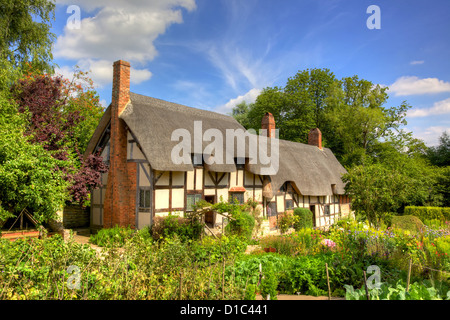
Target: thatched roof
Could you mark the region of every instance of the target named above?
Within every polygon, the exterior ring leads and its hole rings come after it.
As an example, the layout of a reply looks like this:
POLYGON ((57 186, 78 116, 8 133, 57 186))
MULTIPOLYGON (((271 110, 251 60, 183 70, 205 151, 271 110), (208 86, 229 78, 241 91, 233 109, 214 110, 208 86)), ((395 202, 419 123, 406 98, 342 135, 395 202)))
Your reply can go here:
MULTIPOLYGON (((344 184, 341 177, 346 171, 336 158, 330 149, 326 148, 320 149, 315 146, 283 140, 279 139, 279 169, 276 175, 270 176, 273 191, 277 190, 287 181, 291 181, 298 192, 303 195, 319 196, 337 194, 344 194, 344 184)), ((259 169, 251 170, 254 174, 259 174, 259 169)))
MULTIPOLYGON (((217 129, 225 136, 227 129, 238 129, 245 130, 234 118, 214 112, 193 108, 137 94, 130 93, 130 102, 126 107, 119 117, 123 119, 135 137, 147 159, 150 163, 153 169, 163 171, 188 171, 193 170, 193 164, 174 164, 171 160, 171 154, 174 147, 180 144, 182 139, 171 141, 173 132, 178 129, 184 129, 189 132, 191 139, 190 149, 192 153, 196 153, 194 149, 195 141, 201 148, 202 152, 210 142, 203 142, 202 135, 207 129, 217 129), (202 127, 202 131, 199 136, 194 134, 194 121, 201 121, 202 127)), ((224 172, 231 172, 236 170, 235 164, 228 164, 223 160, 221 165, 214 164, 209 168, 211 171, 224 172)))
POLYGON ((84 158, 86 159, 89 154, 93 153, 103 133, 109 124, 110 123, 111 115, 111 104, 105 111, 94 133, 89 142, 83 155, 84 158))
MULTIPOLYGON (((180 144, 181 140, 171 141, 172 133, 178 129, 185 129, 191 136, 191 153, 196 153, 194 149, 194 121, 202 121, 202 133, 209 129, 218 129, 223 137, 223 164, 214 164, 206 166, 208 170, 218 172, 231 172, 236 170, 235 164, 226 164, 226 152, 230 153, 231 158, 238 158, 236 142, 233 150, 226 150, 226 129, 236 130, 241 138, 250 136, 249 134, 233 117, 209 111, 197 109, 153 98, 137 94, 130 93, 130 102, 119 116, 126 124, 133 134, 150 164, 153 169, 164 171, 189 171, 194 169, 192 163, 186 164, 174 164, 171 160, 171 154, 174 147, 180 144)), ((277 190, 287 181, 291 181, 299 193, 303 195, 321 196, 344 193, 344 185, 341 179, 341 175, 346 172, 330 150, 326 148, 320 149, 314 146, 282 140, 279 140, 279 156, 278 173, 270 175, 272 190, 277 190)), ((246 169, 255 174, 264 174, 267 165, 246 163, 246 169)), ((212 141, 203 141, 201 135, 196 137, 201 146, 202 152, 212 141)), ((266 144, 272 140, 265 136, 250 135, 259 141, 266 144)), ((249 148, 246 144, 245 157, 249 156, 249 148)), ((271 153, 270 142, 268 144, 269 155, 271 153)), ((102 118, 101 125, 107 121, 102 118)))

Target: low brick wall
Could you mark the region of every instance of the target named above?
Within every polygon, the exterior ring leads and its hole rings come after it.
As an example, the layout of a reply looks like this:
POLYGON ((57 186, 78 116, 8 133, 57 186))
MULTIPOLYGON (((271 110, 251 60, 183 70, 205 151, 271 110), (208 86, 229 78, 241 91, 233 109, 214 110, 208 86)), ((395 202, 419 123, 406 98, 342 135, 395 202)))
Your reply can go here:
POLYGON ((77 205, 71 205, 65 207, 63 213, 63 224, 64 228, 69 229, 73 228, 88 227, 90 223, 90 211, 88 207, 84 209, 77 205))

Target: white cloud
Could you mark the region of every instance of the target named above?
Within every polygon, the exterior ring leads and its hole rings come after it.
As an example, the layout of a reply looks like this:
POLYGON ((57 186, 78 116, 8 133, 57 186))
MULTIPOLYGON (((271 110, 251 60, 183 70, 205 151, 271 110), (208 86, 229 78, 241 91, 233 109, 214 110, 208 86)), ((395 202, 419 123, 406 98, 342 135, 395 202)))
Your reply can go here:
MULTIPOLYGON (((113 69, 112 62, 105 60, 81 59, 77 64, 81 70, 86 71, 90 71, 89 75, 92 79, 97 87, 101 87, 112 82, 113 73, 113 69)), ((134 84, 138 84, 151 78, 152 74, 148 69, 138 69, 131 67, 130 74, 130 82, 134 84)), ((74 70, 68 66, 64 66, 55 70, 56 74, 61 74, 64 78, 72 79, 74 72, 74 70)))
POLYGON ((232 109, 237 105, 245 101, 247 103, 252 103, 256 101, 256 99, 261 92, 262 90, 254 88, 243 95, 238 96, 237 98, 231 99, 225 104, 216 108, 216 112, 222 113, 226 114, 231 113, 232 109))
POLYGON ((449 127, 439 126, 432 126, 430 127, 425 128, 427 129, 419 128, 413 128, 414 136, 424 141, 426 145, 431 146, 435 146, 439 145, 439 138, 445 130, 449 135, 450 133, 450 129, 449 127))
POLYGON ((57 0, 58 4, 71 5, 75 3, 82 9, 82 16, 86 16, 83 11, 91 12, 95 10, 95 14, 82 19, 80 29, 72 29, 65 25, 63 34, 58 37, 54 47, 54 57, 69 60, 74 60, 83 70, 85 66, 92 70, 92 76, 100 85, 111 82, 112 70, 112 62, 120 59, 128 61, 135 67, 131 72, 131 82, 138 83, 151 78, 151 72, 144 68, 145 64, 154 59, 158 53, 154 43, 158 36, 163 35, 171 24, 183 22, 182 9, 191 10, 196 9, 195 0, 156 0, 150 1, 134 0, 130 1, 118 0, 102 0, 98 1, 84 0, 75 1, 69 0, 57 0))
POLYGON ((413 65, 420 65, 424 63, 424 60, 413 60, 415 61, 411 61, 410 64, 413 65))
POLYGON ((408 111, 408 117, 422 117, 438 115, 446 114, 450 114, 450 98, 434 103, 432 107, 431 108, 421 109, 412 109, 408 111))
POLYGON ((421 79, 415 76, 404 76, 397 79, 393 84, 389 86, 389 91, 394 93, 396 97, 397 96, 417 95, 424 94, 429 94, 446 92, 450 92, 450 83, 436 78, 427 78, 421 79))

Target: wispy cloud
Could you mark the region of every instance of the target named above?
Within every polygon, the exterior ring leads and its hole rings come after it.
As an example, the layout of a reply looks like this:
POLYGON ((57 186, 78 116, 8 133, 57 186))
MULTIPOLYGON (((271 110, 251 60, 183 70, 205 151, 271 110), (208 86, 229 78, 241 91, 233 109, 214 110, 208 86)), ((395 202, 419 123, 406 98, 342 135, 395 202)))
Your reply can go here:
POLYGON ((389 86, 389 91, 394 93, 395 96, 422 95, 420 94, 430 94, 446 92, 450 92, 450 83, 436 78, 425 78, 421 79, 415 76, 404 76, 397 79, 394 83, 389 86))
POLYGON ((409 110, 408 114, 407 115, 412 118, 415 117, 423 117, 439 115, 446 114, 450 114, 450 98, 434 103, 432 107, 430 108, 424 108, 420 109, 418 108, 409 110))
POLYGON ((210 46, 205 52, 209 60, 220 72, 227 84, 235 91, 242 91, 242 88, 261 88, 271 84, 278 74, 278 70, 274 67, 270 61, 265 61, 263 56, 257 56, 249 50, 240 48, 231 42, 225 43, 217 43, 210 46))
POLYGON ((419 65, 424 64, 425 61, 423 60, 413 60, 415 61, 411 61, 410 64, 413 65, 419 65))

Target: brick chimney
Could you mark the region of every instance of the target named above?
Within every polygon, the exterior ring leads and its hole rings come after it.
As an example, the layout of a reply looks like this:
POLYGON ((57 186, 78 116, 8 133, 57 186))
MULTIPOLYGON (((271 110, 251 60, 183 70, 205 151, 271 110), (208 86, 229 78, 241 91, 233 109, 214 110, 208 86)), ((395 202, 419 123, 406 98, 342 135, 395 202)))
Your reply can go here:
POLYGON ((135 227, 136 190, 137 186, 136 181, 136 176, 137 168, 136 163, 127 162, 127 130, 125 122, 119 118, 120 113, 124 110, 130 99, 130 63, 120 60, 113 63, 113 86, 112 91, 111 114, 110 153, 110 160, 106 192, 103 209, 103 225, 106 229, 117 225, 125 227, 128 226, 135 227))
POLYGON ((313 129, 311 129, 308 134, 308 143, 309 145, 313 145, 319 148, 320 149, 322 149, 322 135, 321 131, 317 128, 313 129))
POLYGON ((272 114, 268 112, 266 112, 262 119, 261 124, 261 128, 267 130, 266 135, 269 137, 274 138, 275 136, 275 122, 274 118, 272 114))

